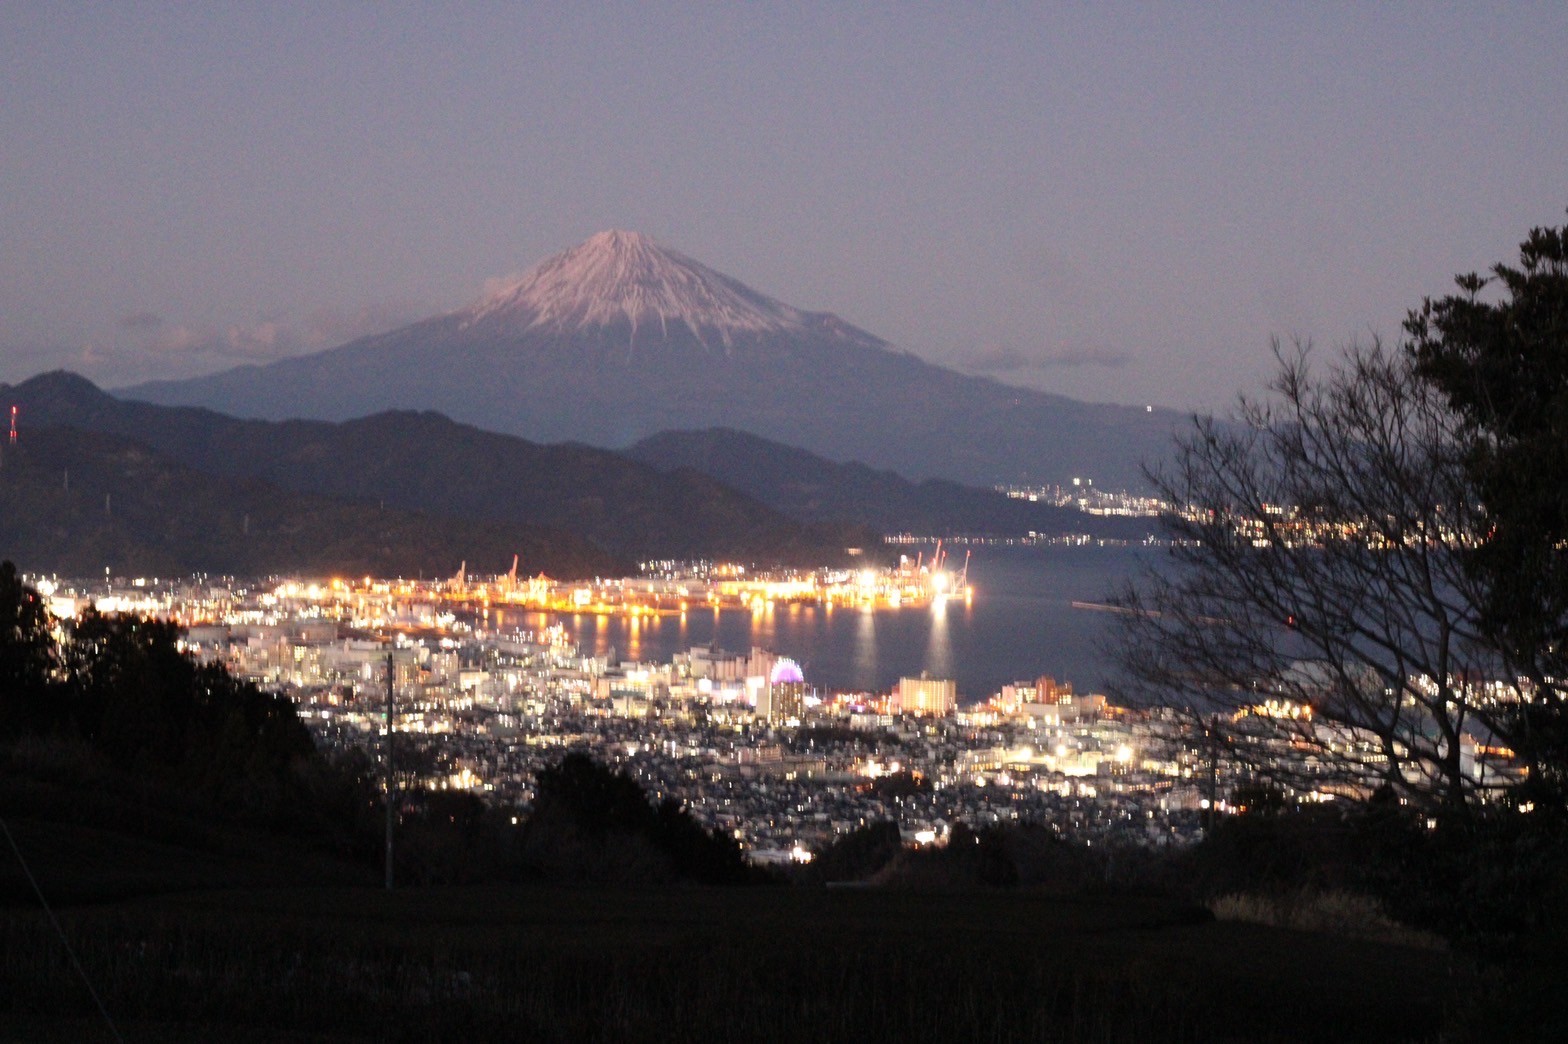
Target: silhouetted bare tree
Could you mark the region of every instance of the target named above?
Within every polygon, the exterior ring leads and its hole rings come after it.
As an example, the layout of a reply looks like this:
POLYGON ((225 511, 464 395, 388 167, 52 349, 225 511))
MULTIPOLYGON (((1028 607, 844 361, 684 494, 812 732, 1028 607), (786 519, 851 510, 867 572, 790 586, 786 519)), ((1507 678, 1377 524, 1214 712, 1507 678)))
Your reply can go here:
POLYGON ((1461 814, 1500 779, 1479 769, 1467 736, 1508 741, 1510 694, 1481 683, 1510 676, 1510 662, 1479 624, 1485 593, 1464 563, 1480 532, 1481 514, 1465 467, 1461 421, 1438 390, 1417 375, 1410 355, 1376 343, 1346 349, 1319 371, 1308 346, 1275 347, 1279 370, 1264 399, 1244 400, 1230 420, 1196 419, 1168 470, 1151 476, 1180 513, 1170 524, 1178 541, 1168 568, 1152 570, 1121 597, 1122 699, 1179 708, 1227 756, 1296 788, 1369 792, 1385 786, 1434 813, 1461 814))

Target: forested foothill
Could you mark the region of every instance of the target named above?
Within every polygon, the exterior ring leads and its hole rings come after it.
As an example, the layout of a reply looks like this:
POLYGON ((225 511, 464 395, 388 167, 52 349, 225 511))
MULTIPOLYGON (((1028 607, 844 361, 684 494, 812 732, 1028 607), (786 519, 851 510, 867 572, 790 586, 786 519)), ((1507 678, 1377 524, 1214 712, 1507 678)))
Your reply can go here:
POLYGON ((237 818, 280 825, 292 819, 304 794, 296 792, 295 771, 314 755, 314 744, 289 701, 233 679, 220 664, 200 664, 180 650, 180 627, 170 622, 127 615, 105 615, 89 609, 57 635, 38 592, 21 584, 12 562, 0 563, 0 736, 13 743, 23 739, 52 740, 100 760, 107 769, 160 782, 206 799, 237 818))
MULTIPOLYGON (((149 844, 189 848, 218 860, 252 850, 259 839, 278 838, 283 849, 263 839, 262 849, 276 849, 268 871, 286 867, 285 848, 310 860, 352 854, 356 822, 369 795, 364 778, 355 778, 353 765, 325 763, 290 701, 236 679, 220 664, 201 664, 182 650, 180 629, 174 622, 88 610, 74 621, 54 621, 42 598, 8 562, 0 563, 0 787, 7 819, 59 825, 60 830, 109 831, 149 844)), ((95 873, 111 894, 156 885, 132 872, 122 880, 113 847, 99 857, 88 849, 69 862, 67 893, 93 894, 95 873)), ((12 863, 0 875, 0 892, 7 903, 32 900, 21 871, 12 863)), ((189 883, 192 874, 181 872, 176 883, 189 883)))
POLYGON ((842 560, 846 546, 875 550, 880 535, 864 525, 806 525, 694 470, 663 471, 612 451, 579 444, 548 445, 481 430, 430 412, 390 411, 343 422, 242 420, 205 410, 118 399, 76 374, 53 371, 0 390, 0 399, 20 409, 20 439, 2 449, 8 480, 0 488, 0 542, 13 559, 26 552, 28 568, 67 574, 112 563, 117 571, 176 574, 186 571, 244 574, 322 570, 348 575, 450 574, 462 559, 500 571, 518 553, 528 569, 559 577, 628 575, 636 561, 653 558, 708 559, 819 565, 842 560))

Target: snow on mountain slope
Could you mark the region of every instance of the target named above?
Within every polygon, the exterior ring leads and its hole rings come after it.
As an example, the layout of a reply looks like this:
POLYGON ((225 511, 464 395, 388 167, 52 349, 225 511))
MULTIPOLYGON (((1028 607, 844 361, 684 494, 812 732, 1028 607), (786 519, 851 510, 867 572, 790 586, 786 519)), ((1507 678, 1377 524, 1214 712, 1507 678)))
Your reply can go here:
POLYGON ((729 351, 741 337, 751 342, 763 335, 828 335, 884 348, 885 343, 829 314, 806 312, 781 303, 656 242, 641 233, 613 230, 598 233, 580 245, 546 259, 457 314, 463 330, 519 335, 531 331, 567 334, 594 328, 626 329, 631 343, 665 340, 688 332, 709 349, 729 351))

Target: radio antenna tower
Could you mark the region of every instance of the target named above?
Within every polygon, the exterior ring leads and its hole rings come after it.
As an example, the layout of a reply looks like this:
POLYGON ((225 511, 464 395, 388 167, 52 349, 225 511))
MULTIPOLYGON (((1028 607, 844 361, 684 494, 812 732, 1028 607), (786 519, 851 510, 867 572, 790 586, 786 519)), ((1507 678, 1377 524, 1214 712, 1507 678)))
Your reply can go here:
POLYGON ((10 409, 9 443, 15 445, 18 439, 17 426, 18 407, 14 404, 10 409))

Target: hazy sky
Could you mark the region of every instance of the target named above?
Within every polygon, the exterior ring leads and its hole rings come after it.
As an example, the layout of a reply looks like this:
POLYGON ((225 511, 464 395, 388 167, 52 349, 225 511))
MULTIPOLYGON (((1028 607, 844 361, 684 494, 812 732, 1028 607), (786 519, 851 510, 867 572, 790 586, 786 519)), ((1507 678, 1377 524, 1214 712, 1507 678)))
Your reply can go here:
POLYGON ((485 284, 610 227, 638 230, 792 305, 838 315, 931 360, 1091 400, 1219 409, 1266 374, 1270 337, 1306 336, 1330 344, 1378 333, 1397 339, 1404 310, 1450 288, 1452 275, 1510 258, 1529 227, 1568 221, 1568 4, 724 4, 539 5, 432 3, 74 4, 0 1, 0 381, 67 366, 109 386, 155 376, 183 376, 322 347, 467 303, 485 284))

